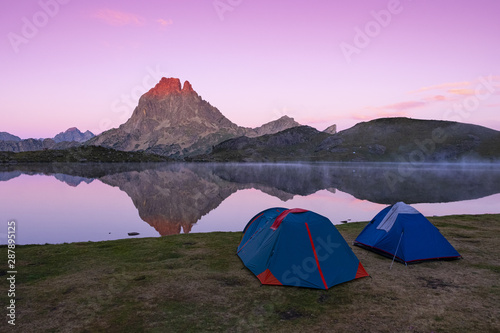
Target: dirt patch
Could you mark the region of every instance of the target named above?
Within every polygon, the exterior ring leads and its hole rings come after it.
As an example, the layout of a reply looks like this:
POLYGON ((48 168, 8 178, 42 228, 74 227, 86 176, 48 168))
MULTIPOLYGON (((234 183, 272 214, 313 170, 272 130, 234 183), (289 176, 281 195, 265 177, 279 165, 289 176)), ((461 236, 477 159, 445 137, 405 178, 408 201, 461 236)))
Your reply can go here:
POLYGON ((435 289, 443 289, 449 287, 455 288, 459 288, 459 287, 450 283, 449 283, 437 278, 418 277, 417 279, 424 282, 424 287, 435 289))
POLYGON ((70 286, 68 287, 61 292, 63 293, 61 294, 66 295, 75 291, 76 291, 77 288, 74 286, 70 286))
POLYGON ((330 295, 325 293, 322 294, 318 297, 317 302, 321 304, 322 303, 326 302, 330 297, 330 295))
POLYGON ((286 311, 278 311, 277 313, 279 316, 281 320, 291 320, 299 318, 304 316, 303 314, 295 309, 294 310, 293 308, 286 311))
POLYGON ((222 277, 224 278, 220 278, 216 279, 222 284, 220 285, 232 287, 233 286, 240 286, 244 284, 241 280, 235 277, 222 277))

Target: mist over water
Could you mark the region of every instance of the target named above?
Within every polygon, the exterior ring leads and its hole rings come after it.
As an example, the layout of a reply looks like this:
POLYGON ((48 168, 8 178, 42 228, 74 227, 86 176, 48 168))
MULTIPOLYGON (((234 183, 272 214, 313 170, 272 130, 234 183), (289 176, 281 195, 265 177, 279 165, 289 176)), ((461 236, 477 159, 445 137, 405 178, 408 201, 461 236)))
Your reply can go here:
MULTIPOLYGON (((229 231, 241 231, 251 217, 260 211, 275 206, 290 208, 297 207, 312 210, 329 218, 333 223, 367 221, 387 205, 400 201, 411 204, 425 215, 500 213, 500 164, 428 164, 416 166, 400 164, 348 164, 332 163, 260 164, 223 164, 170 163, 166 164, 84 164, 4 166, 0 171, 0 199, 5 206, 0 214, 1 220, 15 219, 19 227, 18 244, 72 242, 127 238, 129 232, 140 232, 139 237, 152 237, 192 232, 229 231)), ((6 244, 6 235, 0 232, 0 243, 6 244)))

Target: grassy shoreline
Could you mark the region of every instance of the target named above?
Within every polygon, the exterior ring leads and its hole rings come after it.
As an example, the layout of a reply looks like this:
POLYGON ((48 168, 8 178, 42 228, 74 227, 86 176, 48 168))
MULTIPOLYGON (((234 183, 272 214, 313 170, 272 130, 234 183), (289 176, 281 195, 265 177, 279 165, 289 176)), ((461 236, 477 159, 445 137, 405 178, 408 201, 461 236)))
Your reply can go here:
MULTIPOLYGON (((371 276, 336 286, 327 291, 288 287, 261 286, 255 276, 245 268, 235 253, 242 233, 227 233, 185 234, 165 237, 50 245, 26 245, 16 247, 16 328, 24 332, 135 332, 140 331, 163 332, 271 332, 327 332, 491 332, 500 331, 500 252, 497 245, 500 232, 500 214, 491 214, 435 217, 429 218, 465 259, 447 262, 431 262, 408 266, 397 263, 389 270, 390 260, 357 247, 351 247, 371 276)), ((350 245, 366 223, 354 223, 336 226, 350 245)), ((10 300, 4 291, 0 296, 3 311, 10 300)), ((5 292, 7 287, 5 264, 1 273, 5 292)), ((7 258, 7 247, 2 245, 1 252, 7 258)), ((9 326, 5 316, 2 327, 9 326)))
POLYGON ((121 151, 100 146, 87 146, 83 145, 75 147, 63 149, 54 149, 27 151, 20 152, 0 151, 0 165, 34 164, 37 163, 144 163, 167 162, 174 160, 164 156, 137 151, 121 151))

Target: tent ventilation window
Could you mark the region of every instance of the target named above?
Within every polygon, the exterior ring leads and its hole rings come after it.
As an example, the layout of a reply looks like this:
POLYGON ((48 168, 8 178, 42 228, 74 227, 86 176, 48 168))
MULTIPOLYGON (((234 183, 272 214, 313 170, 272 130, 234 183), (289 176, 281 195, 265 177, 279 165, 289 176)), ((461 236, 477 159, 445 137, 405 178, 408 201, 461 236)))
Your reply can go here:
POLYGON ((419 212, 414 208, 408 205, 403 202, 399 202, 395 204, 376 228, 376 229, 383 230, 389 232, 393 226, 399 214, 419 214, 419 212))

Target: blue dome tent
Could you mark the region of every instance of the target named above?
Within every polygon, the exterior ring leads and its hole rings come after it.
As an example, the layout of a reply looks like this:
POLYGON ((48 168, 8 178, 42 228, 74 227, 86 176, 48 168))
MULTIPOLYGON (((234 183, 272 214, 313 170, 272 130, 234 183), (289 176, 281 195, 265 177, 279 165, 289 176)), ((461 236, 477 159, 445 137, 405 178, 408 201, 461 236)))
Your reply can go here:
POLYGON ((237 254, 247 268, 255 274, 262 284, 277 285, 284 285, 324 289, 328 289, 335 285, 368 275, 360 262, 342 236, 328 218, 316 213, 301 209, 272 208, 261 212, 252 218, 246 226, 243 232, 243 236, 237 250, 237 254))
POLYGON ((403 202, 399 202, 380 211, 362 231, 358 236, 354 242, 355 245, 365 248, 394 259, 405 264, 414 263, 426 260, 434 260, 457 259, 461 256, 432 223, 417 210, 403 202))

